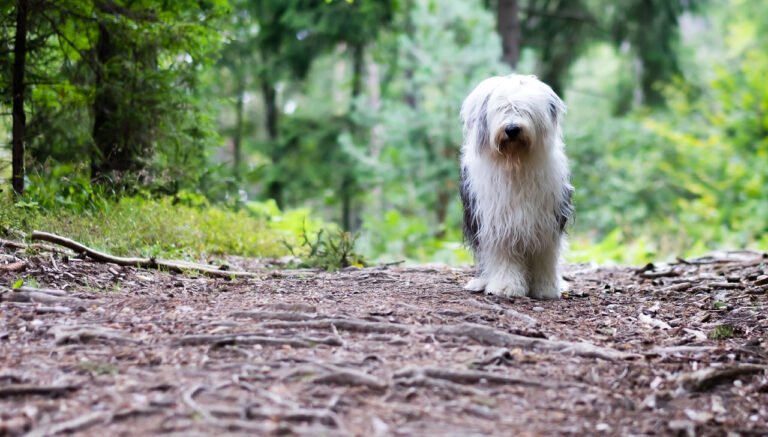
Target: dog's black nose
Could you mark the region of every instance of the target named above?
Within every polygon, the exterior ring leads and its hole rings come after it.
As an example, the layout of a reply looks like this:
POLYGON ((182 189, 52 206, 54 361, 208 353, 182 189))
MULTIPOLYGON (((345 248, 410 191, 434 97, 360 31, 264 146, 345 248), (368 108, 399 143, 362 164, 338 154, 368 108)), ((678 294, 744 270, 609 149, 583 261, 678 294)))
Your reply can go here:
POLYGON ((510 139, 514 139, 520 134, 521 130, 519 126, 512 124, 505 126, 505 132, 508 138, 510 139))

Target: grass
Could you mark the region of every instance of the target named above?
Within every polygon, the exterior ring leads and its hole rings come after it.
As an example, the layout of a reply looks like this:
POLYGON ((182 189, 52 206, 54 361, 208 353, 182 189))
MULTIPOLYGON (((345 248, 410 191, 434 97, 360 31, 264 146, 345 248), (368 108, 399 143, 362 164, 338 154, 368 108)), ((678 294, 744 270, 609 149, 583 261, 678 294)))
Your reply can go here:
POLYGON ((728 324, 722 324, 717 326, 710 332, 709 337, 714 340, 722 340, 734 337, 735 333, 734 327, 728 324))
POLYGON ((179 203, 168 197, 156 199, 135 196, 114 200, 100 199, 97 207, 73 208, 64 206, 54 207, 43 207, 34 200, 26 199, 14 203, 8 196, 0 200, 0 237, 15 238, 21 232, 27 233, 38 230, 55 233, 118 256, 132 255, 199 260, 222 255, 237 255, 251 257, 278 257, 291 254, 286 245, 291 246, 297 256, 307 255, 309 249, 302 244, 303 232, 316 232, 328 225, 318 220, 312 220, 308 208, 282 212, 272 202, 250 203, 238 209, 208 204, 191 206, 179 203))

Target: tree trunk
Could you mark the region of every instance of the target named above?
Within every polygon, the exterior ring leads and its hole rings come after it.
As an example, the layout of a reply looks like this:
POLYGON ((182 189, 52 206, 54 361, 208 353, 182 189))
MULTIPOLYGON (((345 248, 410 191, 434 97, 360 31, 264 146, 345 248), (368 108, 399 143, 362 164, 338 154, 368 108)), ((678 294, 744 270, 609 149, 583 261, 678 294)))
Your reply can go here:
MULTIPOLYGON (((264 100, 266 129, 271 148, 271 154, 272 166, 277 169, 280 166, 282 158, 282 149, 279 143, 278 118, 279 116, 277 104, 277 97, 274 85, 269 79, 267 75, 262 75, 261 80, 262 95, 264 100)), ((284 205, 283 192, 284 185, 280 177, 275 175, 270 182, 267 190, 268 196, 274 200, 281 209, 284 205)))
POLYGON ((245 84, 245 77, 239 77, 237 87, 237 97, 235 110, 236 112, 236 118, 233 136, 233 172, 236 181, 240 182, 241 178, 242 147, 243 127, 244 100, 245 84))
MULTIPOLYGON (((357 185, 357 183, 354 166, 350 163, 346 163, 341 184, 341 205, 342 227, 345 231, 349 231, 353 228, 352 205, 357 185)), ((353 73, 351 95, 351 105, 350 112, 355 111, 355 103, 362 91, 362 86, 364 71, 364 47, 361 43, 352 47, 353 63, 353 73)), ((354 124, 352 127, 352 133, 356 138, 360 133, 358 127, 354 124)))
POLYGON ((516 69, 520 54, 521 38, 521 30, 518 11, 519 12, 517 0, 498 0, 497 7, 497 30, 501 38, 503 55, 502 56, 503 61, 509 65, 512 69, 516 69))
POLYGON ((12 76, 12 187, 15 195, 22 195, 24 191, 24 183, 25 171, 24 167, 26 115, 24 110, 25 90, 26 86, 25 79, 26 44, 29 7, 29 0, 17 0, 16 21, 16 30, 14 46, 14 60, 12 76))
POLYGON ((99 26, 98 40, 96 46, 95 98, 93 105, 94 118, 93 133, 93 142, 90 153, 91 169, 91 182, 101 183, 106 182, 115 168, 111 163, 115 161, 115 155, 122 146, 115 128, 115 121, 118 111, 118 103, 115 91, 111 89, 106 69, 107 63, 116 56, 117 52, 108 29, 102 22, 99 26))

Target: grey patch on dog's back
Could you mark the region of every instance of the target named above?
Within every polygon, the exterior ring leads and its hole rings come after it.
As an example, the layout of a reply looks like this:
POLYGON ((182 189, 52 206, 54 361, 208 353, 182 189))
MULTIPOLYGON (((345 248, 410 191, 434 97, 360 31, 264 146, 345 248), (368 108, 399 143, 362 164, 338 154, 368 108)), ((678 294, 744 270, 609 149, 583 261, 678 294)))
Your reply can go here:
POLYGON ((573 200, 572 199, 574 191, 574 187, 567 182, 563 187, 563 196, 556 212, 555 210, 560 233, 564 233, 568 222, 572 219, 574 212, 573 200))

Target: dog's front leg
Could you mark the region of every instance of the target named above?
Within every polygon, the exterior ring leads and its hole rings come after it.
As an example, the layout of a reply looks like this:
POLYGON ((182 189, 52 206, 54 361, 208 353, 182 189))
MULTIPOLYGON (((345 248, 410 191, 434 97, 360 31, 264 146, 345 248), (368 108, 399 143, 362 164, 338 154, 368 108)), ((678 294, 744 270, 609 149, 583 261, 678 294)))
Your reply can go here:
POLYGON ((526 281, 525 266, 524 259, 519 257, 497 251, 496 253, 485 255, 484 272, 483 276, 489 279, 485 290, 486 294, 501 296, 510 298, 515 297, 523 297, 527 295, 528 290, 526 281))

